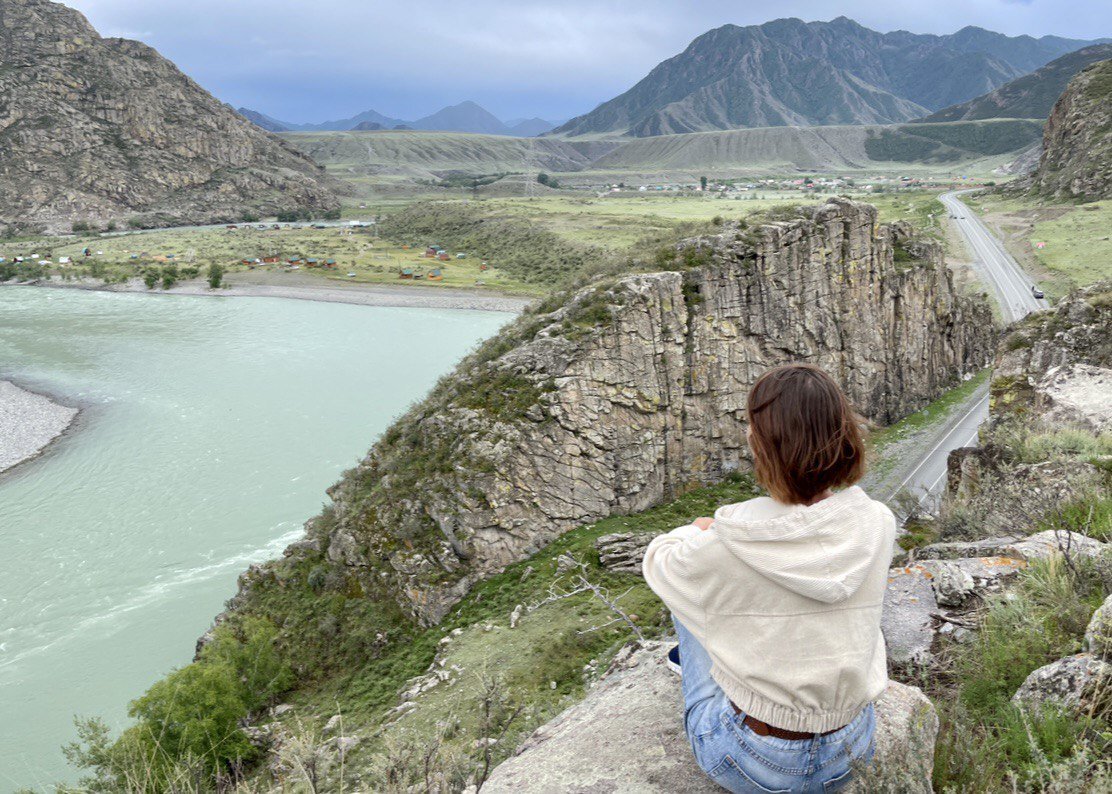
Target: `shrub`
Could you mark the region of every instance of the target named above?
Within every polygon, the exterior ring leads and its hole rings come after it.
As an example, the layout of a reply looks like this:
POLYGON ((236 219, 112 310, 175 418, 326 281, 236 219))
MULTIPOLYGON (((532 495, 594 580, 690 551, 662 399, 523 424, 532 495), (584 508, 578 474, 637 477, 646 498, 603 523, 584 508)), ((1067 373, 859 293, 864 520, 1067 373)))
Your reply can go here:
POLYGON ((145 286, 149 289, 154 289, 160 279, 160 272, 155 268, 148 268, 144 270, 142 275, 145 286))
POLYGON ((178 269, 176 265, 170 264, 162 268, 161 279, 163 289, 168 290, 178 281, 179 275, 178 269))
POLYGON ((107 728, 98 720, 77 720, 79 742, 66 748, 67 759, 94 775, 81 783, 90 791, 216 791, 217 782, 259 754, 239 725, 248 714, 267 704, 293 684, 293 672, 276 650, 277 630, 270 621, 248 617, 237 628, 226 624, 218 628, 197 661, 171 673, 130 704, 129 715, 138 721, 114 742, 109 741, 107 728), (183 789, 176 783, 190 779, 191 785, 183 789))
POLYGON ((221 286, 225 270, 222 264, 217 263, 213 263, 208 266, 207 275, 208 283, 211 289, 217 289, 221 286))

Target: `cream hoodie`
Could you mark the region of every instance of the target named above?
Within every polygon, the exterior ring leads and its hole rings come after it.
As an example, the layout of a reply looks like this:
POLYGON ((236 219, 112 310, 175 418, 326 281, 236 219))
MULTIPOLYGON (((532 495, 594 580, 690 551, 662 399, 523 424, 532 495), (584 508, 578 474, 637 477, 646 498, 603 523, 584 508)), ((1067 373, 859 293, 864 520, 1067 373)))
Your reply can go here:
POLYGON ((855 485, 810 506, 788 506, 765 497, 719 508, 708 531, 689 524, 653 539, 642 562, 645 579, 676 617, 705 647, 713 661, 711 675, 738 708, 773 726, 792 731, 825 732, 848 724, 866 704, 880 696, 887 684, 886 651, 880 628, 881 610, 897 525, 891 511, 855 485))

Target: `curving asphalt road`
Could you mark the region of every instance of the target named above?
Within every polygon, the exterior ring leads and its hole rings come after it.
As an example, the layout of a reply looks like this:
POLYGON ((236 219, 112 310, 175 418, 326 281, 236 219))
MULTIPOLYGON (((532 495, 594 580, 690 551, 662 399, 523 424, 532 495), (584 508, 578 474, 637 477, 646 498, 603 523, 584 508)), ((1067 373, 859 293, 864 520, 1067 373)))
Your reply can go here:
MULTIPOLYGON (((889 474, 879 488, 885 501, 891 503, 902 490, 920 498, 918 503, 937 499, 944 485, 950 451, 975 443, 980 425, 988 416, 989 399, 987 383, 953 409, 948 421, 938 426, 923 442, 923 452, 889 474)), ((1007 251, 1000 240, 968 208, 959 197, 972 191, 956 191, 941 195, 940 199, 966 242, 982 280, 992 288, 1005 322, 1010 324, 1032 312, 1050 308, 1046 300, 1035 298, 1032 291, 1034 283, 1007 251)))

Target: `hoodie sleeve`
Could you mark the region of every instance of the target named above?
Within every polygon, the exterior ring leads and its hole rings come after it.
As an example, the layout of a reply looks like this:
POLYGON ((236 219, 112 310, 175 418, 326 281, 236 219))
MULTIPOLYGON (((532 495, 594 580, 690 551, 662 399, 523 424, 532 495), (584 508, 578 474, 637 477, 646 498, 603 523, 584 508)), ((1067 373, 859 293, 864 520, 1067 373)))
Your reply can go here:
POLYGON ((705 617, 702 594, 705 583, 704 578, 691 566, 691 555, 710 534, 693 525, 685 525, 653 539, 647 548, 642 564, 643 576, 650 587, 662 600, 678 621, 702 642, 705 637, 705 617))

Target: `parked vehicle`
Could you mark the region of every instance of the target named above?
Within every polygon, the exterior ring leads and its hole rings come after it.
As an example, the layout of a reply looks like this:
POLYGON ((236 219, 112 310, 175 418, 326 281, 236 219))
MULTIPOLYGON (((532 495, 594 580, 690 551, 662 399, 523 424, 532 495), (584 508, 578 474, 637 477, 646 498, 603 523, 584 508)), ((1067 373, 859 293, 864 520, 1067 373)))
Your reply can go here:
POLYGON ((1039 299, 1043 299, 1045 296, 1043 291, 1039 289, 1036 285, 1033 285, 1031 289, 1032 289, 1032 294, 1034 298, 1039 299))

